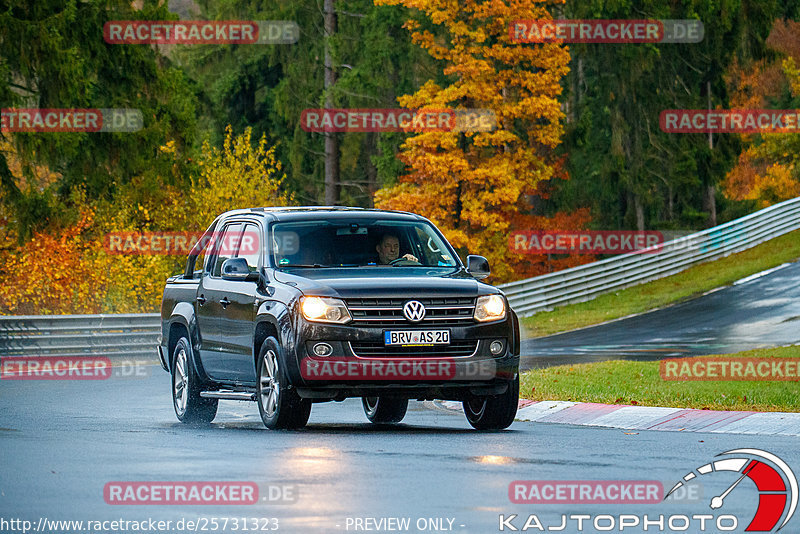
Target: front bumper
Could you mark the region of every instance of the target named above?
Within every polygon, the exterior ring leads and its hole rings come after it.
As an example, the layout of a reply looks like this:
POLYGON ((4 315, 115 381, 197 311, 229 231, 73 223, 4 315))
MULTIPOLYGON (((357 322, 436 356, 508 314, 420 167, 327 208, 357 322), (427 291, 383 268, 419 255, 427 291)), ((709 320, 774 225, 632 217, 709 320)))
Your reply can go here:
MULTIPOLYGON (((409 398, 463 400, 472 395, 496 395, 506 391, 510 382, 517 376, 519 365, 519 353, 515 354, 513 321, 511 317, 497 323, 440 327, 450 330, 451 344, 475 342, 475 349, 451 356, 434 347, 421 347, 409 354, 399 355, 388 350, 386 355, 372 353, 369 357, 352 349, 359 344, 379 344, 383 342, 385 328, 309 323, 301 319, 298 324, 297 335, 288 359, 290 380, 302 397, 323 399, 381 395, 409 398), (333 349, 331 356, 321 357, 313 354, 312 347, 320 341, 329 344, 333 349), (503 351, 496 355, 491 354, 489 346, 495 339, 503 342, 503 351)), ((414 330, 420 327, 401 327, 402 330, 414 330)))
POLYGON ((507 392, 509 385, 509 381, 496 380, 489 382, 467 382, 455 384, 405 384, 397 383, 352 385, 340 384, 330 384, 325 386, 305 387, 297 387, 296 390, 301 398, 337 400, 353 397, 375 396, 424 400, 452 400, 461 401, 468 400, 473 396, 498 395, 507 392))

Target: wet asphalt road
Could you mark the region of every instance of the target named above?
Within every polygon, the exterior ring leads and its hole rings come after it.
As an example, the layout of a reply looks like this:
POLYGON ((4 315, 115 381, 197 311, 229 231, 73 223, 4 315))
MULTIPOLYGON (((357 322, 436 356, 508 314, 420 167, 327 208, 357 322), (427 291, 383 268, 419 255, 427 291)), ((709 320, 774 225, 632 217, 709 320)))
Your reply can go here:
POLYGON ((521 368, 526 369, 565 364, 592 362, 614 359, 649 361, 672 357, 724 354, 759 348, 800 343, 800 262, 796 262, 754 279, 744 279, 733 285, 681 304, 629 318, 571 332, 523 341, 521 351, 521 368))
MULTIPOLYGON (((367 424, 358 400, 314 405, 308 429, 288 433, 263 429, 254 403, 223 401, 217 419, 211 426, 195 428, 178 423, 172 410, 168 375, 156 366, 149 366, 146 377, 97 381, 0 381, 0 519, 112 520, 164 519, 173 521, 215 517, 279 518, 279 533, 347 532, 348 518, 410 517, 410 532, 442 532, 485 533, 498 532, 498 515, 516 513, 525 519, 532 512, 557 527, 561 513, 709 513, 708 500, 734 482, 736 473, 718 474, 706 481, 703 502, 623 505, 521 505, 509 503, 508 488, 513 480, 657 480, 669 485, 689 470, 712 460, 716 454, 735 448, 758 447, 776 453, 800 473, 800 453, 796 438, 767 436, 641 431, 517 422, 504 432, 480 433, 471 430, 461 413, 450 413, 414 402, 403 424, 387 431, 367 424), (292 486, 297 490, 297 502, 280 504, 261 503, 249 506, 108 505, 103 498, 104 484, 114 481, 253 481, 264 496, 270 487, 292 486), (416 528, 418 518, 452 518, 452 530, 416 528)), ((756 505, 755 486, 748 482, 729 495, 724 509, 751 516, 756 505)))
MULTIPOLYGON (((699 500, 626 505, 511 504, 507 493, 513 480, 655 480, 669 486, 690 470, 711 461, 718 453, 737 448, 760 448, 778 455, 800 474, 800 450, 792 437, 620 430, 570 425, 515 422, 508 431, 481 434, 471 429, 462 414, 445 411, 424 403, 413 403, 403 424, 389 430, 367 424, 358 400, 314 405, 308 429, 292 432, 267 431, 262 425, 254 403, 224 401, 213 425, 193 428, 177 422, 172 410, 168 375, 155 364, 144 367, 146 376, 95 381, 0 381, 0 531, 13 531, 12 519, 29 520, 35 528, 40 520, 172 520, 165 532, 196 531, 178 520, 194 521, 197 532, 276 531, 293 533, 386 532, 498 533, 499 515, 519 514, 512 524, 520 530, 529 514, 535 514, 545 527, 561 525, 561 514, 709 514, 710 497, 724 493, 738 478, 736 473, 714 473, 698 488, 699 500), (276 488, 289 488, 295 495, 294 502, 262 502, 252 505, 109 505, 102 496, 105 484, 116 481, 248 481, 257 484, 262 499, 276 488), (409 518, 408 529, 382 528, 376 522, 390 518, 409 518), (227 528, 213 528, 210 518, 228 518, 227 528)), ((524 343, 524 365, 605 358, 610 354, 637 359, 734 351, 800 341, 799 263, 773 273, 664 310, 594 328, 524 343)), ((748 481, 727 496, 722 512, 737 515, 741 533, 758 505, 755 486, 748 481)), ((46 532, 78 532, 51 526, 46 532)), ((106 526, 100 532, 126 532, 106 526)), ((640 527, 627 527, 624 532, 642 532, 640 527)), ((563 532, 578 532, 574 522, 563 532)), ((800 520, 796 516, 790 525, 796 529, 800 520)), ((598 531, 590 524, 583 532, 598 531)), ((700 532, 695 523, 688 531, 700 532)))

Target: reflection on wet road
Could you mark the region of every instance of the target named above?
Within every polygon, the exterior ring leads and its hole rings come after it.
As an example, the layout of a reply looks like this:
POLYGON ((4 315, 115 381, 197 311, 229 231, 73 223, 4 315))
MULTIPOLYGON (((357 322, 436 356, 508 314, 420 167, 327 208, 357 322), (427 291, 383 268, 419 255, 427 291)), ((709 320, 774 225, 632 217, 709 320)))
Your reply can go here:
MULTIPOLYGON (((794 437, 647 431, 627 432, 621 429, 517 421, 504 432, 479 432, 470 428, 463 414, 412 401, 403 423, 391 429, 368 424, 359 399, 314 405, 308 427, 299 431, 269 431, 262 426, 255 403, 222 401, 214 424, 194 427, 177 422, 171 406, 169 376, 154 363, 145 377, 91 381, 0 381, 0 517, 15 517, 35 523, 41 518, 64 520, 189 521, 259 518, 259 533, 265 518, 278 522, 280 532, 291 534, 336 534, 354 532, 355 520, 380 522, 386 518, 404 518, 411 522, 410 533, 486 534, 497 531, 499 515, 538 513, 547 524, 560 525, 560 513, 577 513, 574 504, 538 506, 511 503, 508 487, 516 480, 638 480, 644 475, 671 487, 688 468, 705 463, 721 452, 747 446, 764 447, 793 466, 800 466, 800 454, 794 437), (106 483, 186 481, 237 481, 257 484, 259 501, 252 504, 108 504, 103 497, 106 483), (272 499, 272 488, 292 488, 292 499, 272 499)), ((708 513, 708 499, 703 502, 665 502, 649 505, 595 505, 581 510, 594 513, 708 513)), ((740 488, 725 502, 729 510, 748 512, 757 500, 740 488)), ((735 480, 721 477, 707 481, 706 496, 719 495, 735 480)), ((202 533, 244 533, 228 524, 227 530, 197 529, 202 533)), ((139 530, 97 529, 91 532, 106 534, 139 530)), ((75 530, 51 529, 38 531, 78 534, 75 530)), ((190 532, 189 527, 170 532, 190 532)))

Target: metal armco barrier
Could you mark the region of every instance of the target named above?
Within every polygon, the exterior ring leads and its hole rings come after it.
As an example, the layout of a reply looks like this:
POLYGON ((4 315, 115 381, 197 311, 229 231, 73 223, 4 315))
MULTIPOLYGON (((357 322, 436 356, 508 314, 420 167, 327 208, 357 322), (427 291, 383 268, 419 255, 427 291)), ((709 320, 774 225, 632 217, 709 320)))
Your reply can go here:
POLYGON ((527 316, 562 305, 590 300, 601 294, 675 274, 693 265, 718 258, 750 248, 760 243, 800 228, 800 198, 796 198, 769 207, 736 220, 662 244, 659 253, 632 253, 498 286, 505 292, 514 311, 521 316, 527 316))
POLYGON ((103 315, 0 316, 0 356, 100 356, 151 359, 157 359, 156 347, 160 329, 160 314, 114 314, 103 315))

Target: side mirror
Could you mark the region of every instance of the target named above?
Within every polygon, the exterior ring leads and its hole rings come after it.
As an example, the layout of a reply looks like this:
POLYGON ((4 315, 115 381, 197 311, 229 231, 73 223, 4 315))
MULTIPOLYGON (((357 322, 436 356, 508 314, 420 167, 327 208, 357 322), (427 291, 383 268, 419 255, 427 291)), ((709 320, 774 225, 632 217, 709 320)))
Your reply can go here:
POLYGON ((247 262, 245 258, 237 257, 237 258, 226 259, 222 265, 221 272, 223 280, 240 281, 254 281, 258 280, 259 274, 256 272, 250 272, 247 262))
POLYGON ((488 277, 491 273, 488 261, 485 257, 477 255, 467 255, 467 270, 475 279, 482 279, 488 277))

